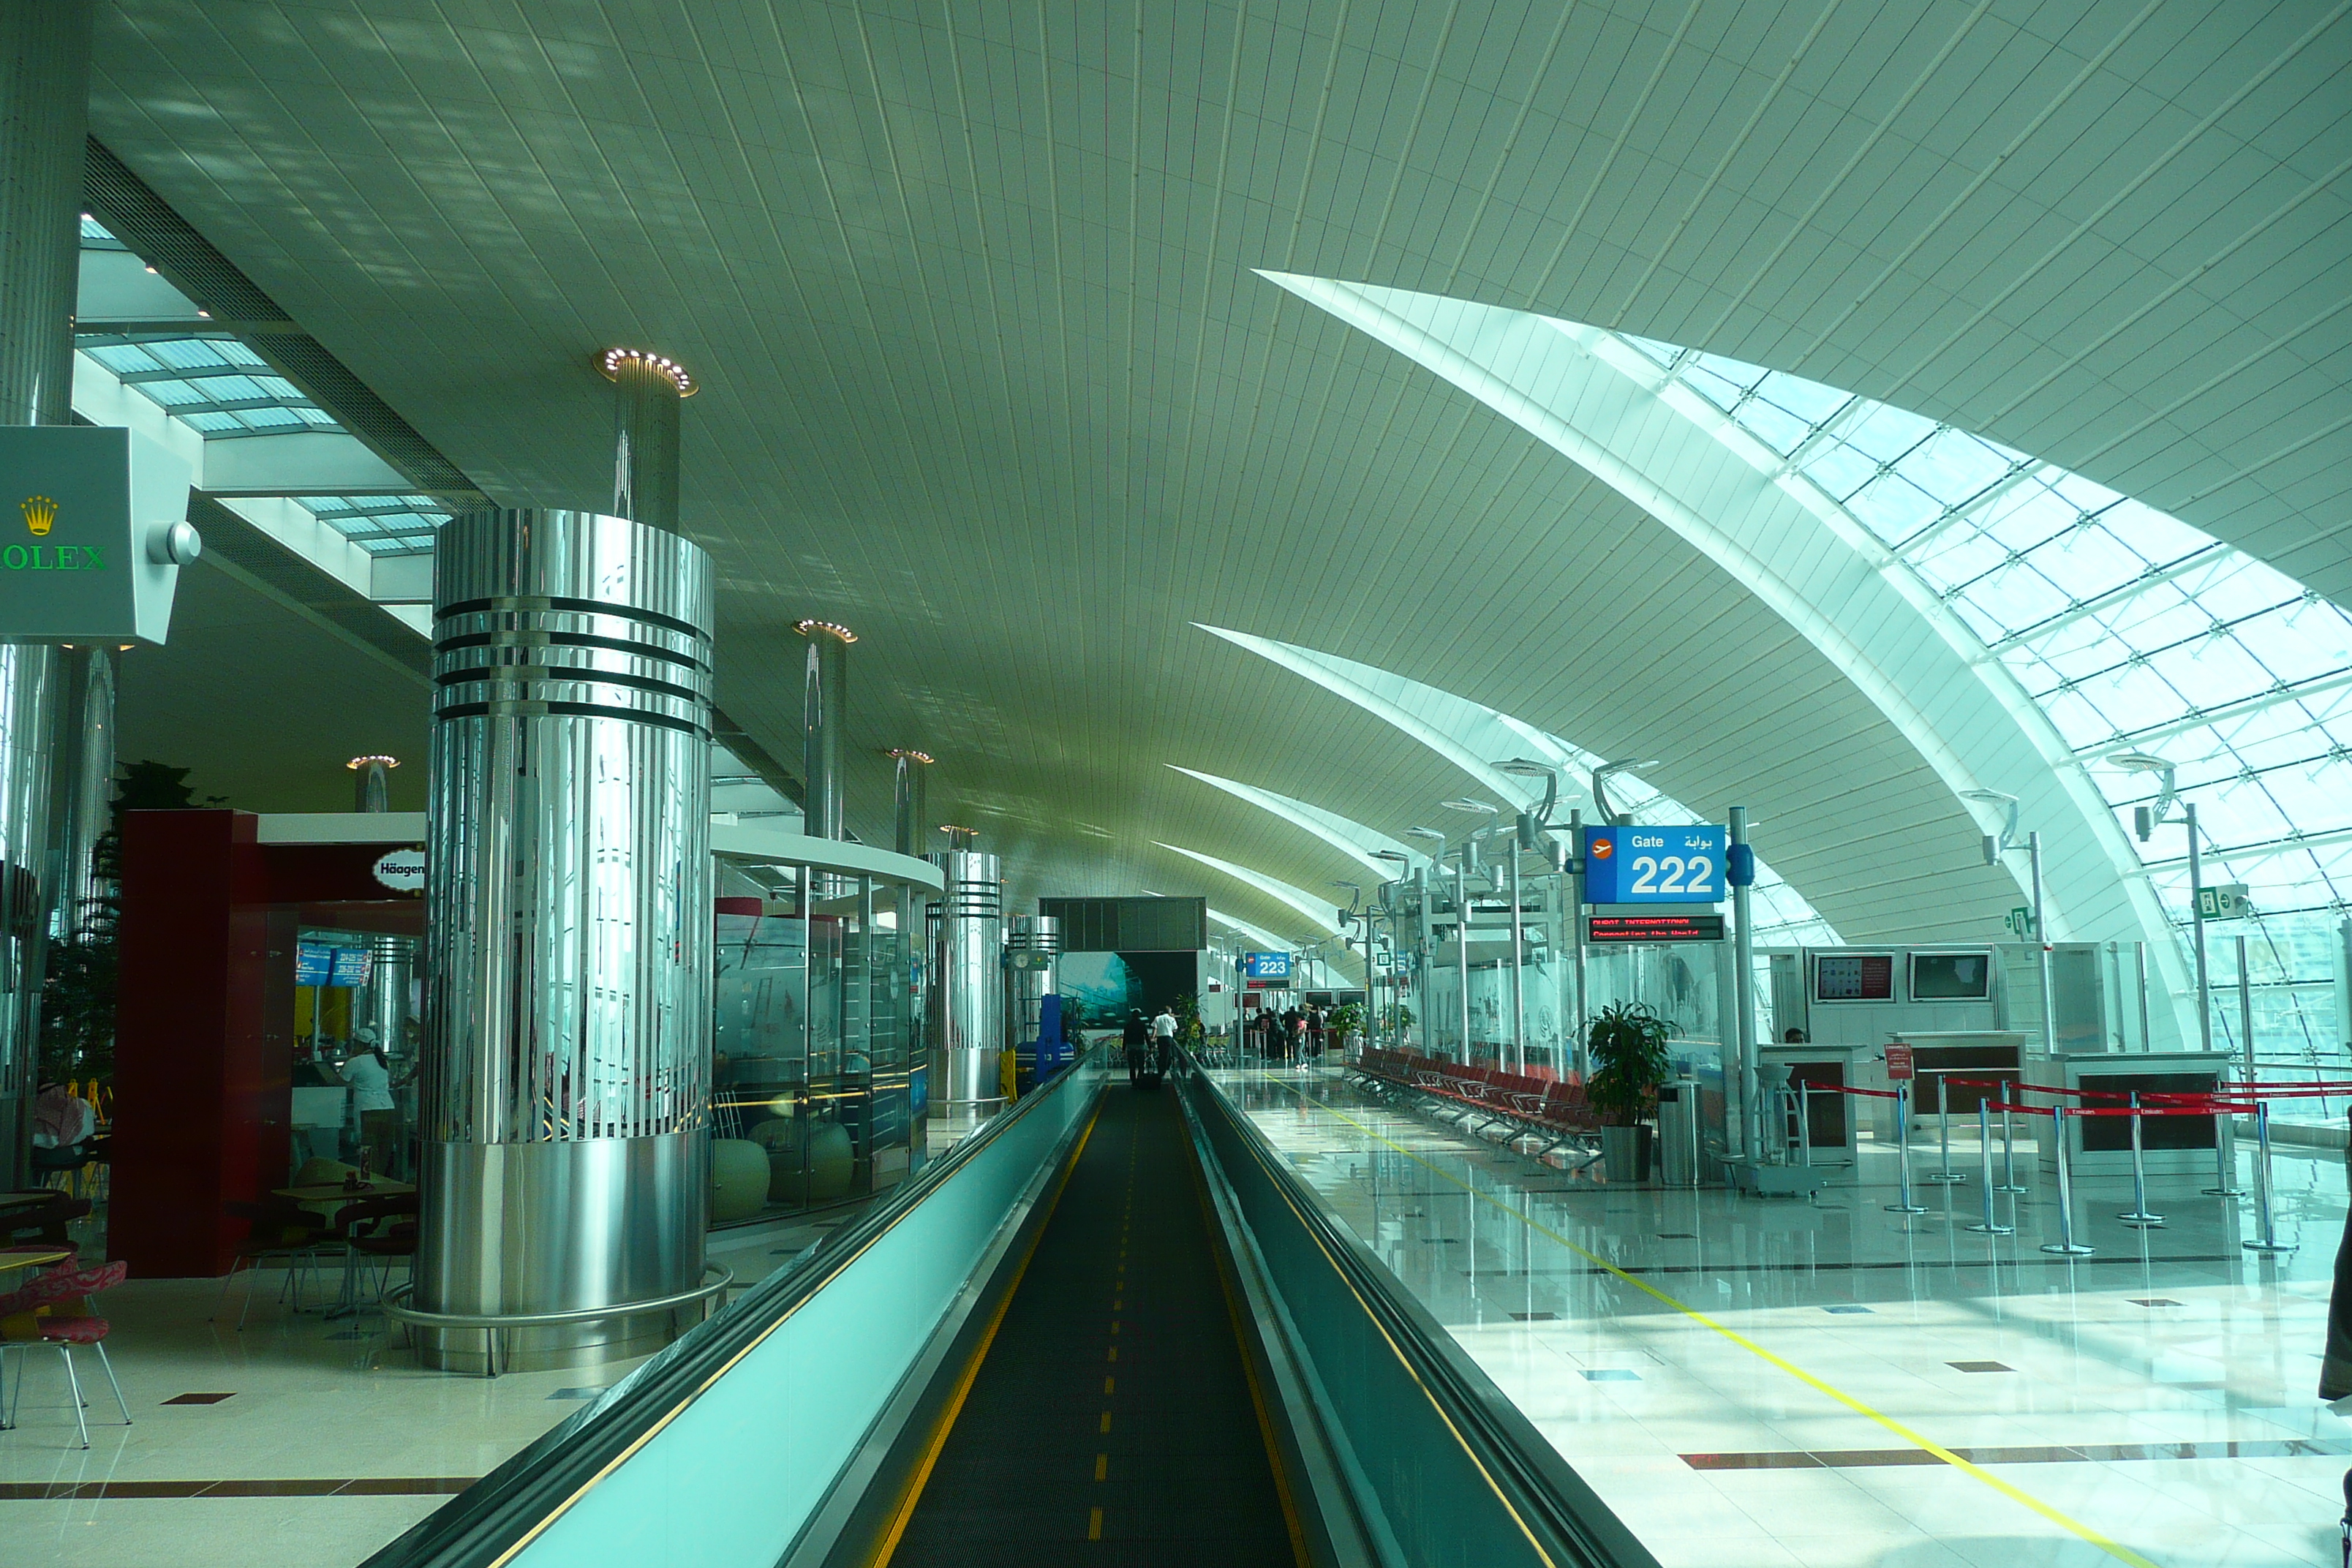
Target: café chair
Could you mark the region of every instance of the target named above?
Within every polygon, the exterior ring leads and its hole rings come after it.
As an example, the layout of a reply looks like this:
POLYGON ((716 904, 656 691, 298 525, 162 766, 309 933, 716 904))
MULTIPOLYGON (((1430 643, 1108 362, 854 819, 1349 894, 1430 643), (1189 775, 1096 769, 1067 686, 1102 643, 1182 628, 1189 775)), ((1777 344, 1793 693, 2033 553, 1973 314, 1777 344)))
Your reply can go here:
MULTIPOLYGON (((73 1358, 75 1345, 95 1348, 126 1426, 133 1424, 104 1345, 110 1323, 98 1316, 68 1314, 34 1319, 33 1330, 37 1339, 0 1341, 0 1364, 10 1351, 24 1354, 43 1347, 60 1351, 82 1447, 89 1448, 86 1405, 73 1358)), ((0 1299, 0 1317, 12 1316, 90 1296, 123 1283, 128 1265, 119 1261, 87 1268, 58 1268, 43 1273, 28 1285, 0 1299)), ((20 1361, 14 1394, 8 1400, 5 1426, 15 1427, 26 1374, 20 1361)))

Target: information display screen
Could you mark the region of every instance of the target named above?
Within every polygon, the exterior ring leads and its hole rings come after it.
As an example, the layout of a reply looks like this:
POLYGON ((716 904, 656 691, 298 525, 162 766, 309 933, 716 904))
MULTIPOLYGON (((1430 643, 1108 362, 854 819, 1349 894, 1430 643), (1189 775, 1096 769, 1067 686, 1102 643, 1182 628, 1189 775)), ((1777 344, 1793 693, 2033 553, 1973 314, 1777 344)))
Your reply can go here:
POLYGON ((329 984, 339 987, 359 988, 368 985, 372 973, 372 954, 367 949, 355 947, 338 947, 334 951, 329 984))
POLYGON ((297 949, 296 983, 298 986, 318 986, 331 984, 335 948, 322 943, 300 942, 297 949))
POLYGON ((1651 942, 1721 942, 1725 936, 1725 920, 1720 914, 1697 915, 1619 916, 1588 916, 1588 942, 1595 946, 1651 942))
POLYGON ((1909 996, 1915 1002, 1954 1000, 1986 1000, 1990 999, 1990 953, 1980 952, 1915 952, 1910 955, 1909 996))
POLYGON ((1823 953, 1814 959, 1814 1002, 1885 1002, 1893 1001, 1895 960, 1892 954, 1863 953, 1823 953))

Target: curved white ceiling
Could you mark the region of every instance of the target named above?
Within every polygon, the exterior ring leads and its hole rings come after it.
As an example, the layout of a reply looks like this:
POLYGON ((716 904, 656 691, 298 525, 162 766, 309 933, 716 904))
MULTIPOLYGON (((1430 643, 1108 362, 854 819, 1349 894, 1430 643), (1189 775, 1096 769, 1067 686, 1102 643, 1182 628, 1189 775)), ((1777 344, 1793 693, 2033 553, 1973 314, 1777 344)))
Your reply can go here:
MULTIPOLYGON (((776 755, 796 753, 795 618, 853 625, 851 824, 871 842, 887 835, 890 745, 932 752, 939 815, 981 825, 1024 891, 1199 891, 1268 931, 1295 923, 1287 905, 1154 844, 1181 844, 1309 890, 1360 868, 1328 841, 1162 765, 1181 762, 1397 836, 1464 785, 1454 766, 1326 689, 1191 628, 1202 623, 1331 653, 1464 697, 1608 754, 1660 757, 1654 784, 1710 817, 1734 799, 1758 809, 1759 849, 1851 938, 1982 939, 2017 899, 2011 879, 1974 864, 1977 826, 1933 758, 1748 582, 1518 426, 1254 271, 1351 279, 1633 332, 1852 389, 2085 473, 2352 603, 2342 496, 2352 491, 2352 223, 2345 7, 1877 5, 1773 10, 1733 0, 1345 4, 1035 9, 1014 29, 971 0, 944 0, 914 23, 882 10, 717 0, 523 13, 482 0, 398 8, 116 0, 100 11, 92 131, 377 393, 504 504, 594 502, 609 474, 610 395, 593 356, 615 341, 651 344, 696 371, 684 450, 686 523, 719 563, 720 700, 776 755)), ((2140 922, 2088 872, 2063 889, 2074 930, 2126 931, 2140 922)), ((1965 758, 1999 789, 2047 761, 2006 719, 2011 740, 1965 758)), ((283 707, 257 688, 219 731, 228 748, 283 707)), ((2108 849, 2069 827, 2056 851, 2100 868, 2108 849)))

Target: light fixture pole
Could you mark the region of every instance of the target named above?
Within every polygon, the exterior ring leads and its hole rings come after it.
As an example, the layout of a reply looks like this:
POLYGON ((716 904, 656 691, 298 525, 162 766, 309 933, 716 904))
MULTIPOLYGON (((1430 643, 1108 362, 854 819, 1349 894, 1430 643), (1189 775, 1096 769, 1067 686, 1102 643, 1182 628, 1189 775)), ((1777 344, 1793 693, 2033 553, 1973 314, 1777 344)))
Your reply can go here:
MULTIPOLYGON (((1468 991, 1469 961, 1468 954, 1471 910, 1468 878, 1477 856, 1477 840, 1493 830, 1491 825, 1474 830, 1460 845, 1457 864, 1457 967, 1460 994, 1462 1059, 1465 1064, 1472 1060, 1471 1036, 1472 1011, 1468 991)), ((1446 808, 1487 816, 1498 816, 1499 808, 1486 801, 1466 796, 1440 803, 1446 808)))
MULTIPOLYGON (((1436 1045, 1429 989, 1430 983, 1428 949, 1434 945, 1434 922, 1430 892, 1431 879, 1424 871, 1420 876, 1420 898, 1423 961, 1416 966, 1420 981, 1419 994, 1423 1004, 1421 1014, 1423 1027, 1428 1035, 1427 1044, 1433 1049, 1436 1045)), ((1443 877, 1449 836, 1434 829, 1417 826, 1405 830, 1406 836, 1433 842, 1436 847, 1432 855, 1432 867, 1443 877)))
MULTIPOLYGON (((2198 808, 2194 803, 2181 802, 2184 826, 2187 836, 2199 1048, 2209 1053, 2212 1050, 2209 959, 2202 904, 2201 840, 2198 822, 2198 808)), ((2128 751, 2109 755, 2107 762, 2128 772, 2157 774, 2159 793, 2154 805, 2135 807, 2135 832, 2140 844, 2150 842, 2154 829, 2167 820, 2177 799, 2177 765, 2168 759, 2145 752, 2128 751)))
MULTIPOLYGON (((1745 805, 1732 805, 1727 811, 1727 837, 1731 847, 1727 868, 1732 887, 1735 927, 1734 1028, 1741 1100, 1741 1131, 1745 1159, 1760 1163, 1763 1158, 1762 1118, 1755 1020, 1753 965, 1754 948, 1751 918, 1752 853, 1748 848, 1748 814, 1745 805)), ((1810 1147, 1810 1128, 1800 1130, 1810 1147)))

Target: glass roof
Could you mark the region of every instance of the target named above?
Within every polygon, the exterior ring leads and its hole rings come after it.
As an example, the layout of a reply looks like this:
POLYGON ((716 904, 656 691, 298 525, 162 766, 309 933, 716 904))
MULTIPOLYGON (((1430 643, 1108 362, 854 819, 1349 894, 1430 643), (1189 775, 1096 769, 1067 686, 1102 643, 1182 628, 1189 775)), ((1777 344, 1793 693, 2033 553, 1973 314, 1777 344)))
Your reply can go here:
MULTIPOLYGON (((2244 882, 2274 950, 2325 942, 2352 888, 2352 615, 2284 574, 2158 510, 2039 458, 1927 418, 1817 384, 1711 354, 1622 334, 1619 337, 1784 460, 1781 479, 1806 481, 1880 540, 1940 596, 2038 702, 2117 810, 2158 803, 2160 774, 2115 766, 2117 753, 2141 752, 2174 764, 2177 790, 2199 805, 2208 883, 2244 882)), ((2177 809, 2141 853, 2161 898, 2180 923, 2189 916, 2186 847, 2177 809)), ((2289 979, 2330 958, 2276 954, 2289 979)))
MULTIPOLYGON (((207 442, 315 431, 341 432, 336 420, 269 367, 258 352, 226 330, 191 329, 187 332, 84 331, 77 334, 77 349, 174 417, 200 432, 207 442)), ((364 550, 380 554, 418 553, 431 550, 434 529, 449 515, 428 496, 296 497, 290 498, 364 550)), ((87 214, 80 227, 83 249, 125 252, 126 247, 87 214)))

